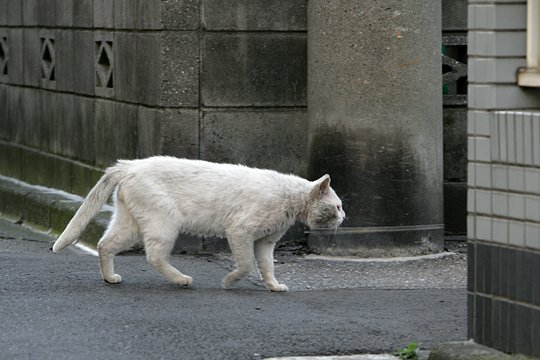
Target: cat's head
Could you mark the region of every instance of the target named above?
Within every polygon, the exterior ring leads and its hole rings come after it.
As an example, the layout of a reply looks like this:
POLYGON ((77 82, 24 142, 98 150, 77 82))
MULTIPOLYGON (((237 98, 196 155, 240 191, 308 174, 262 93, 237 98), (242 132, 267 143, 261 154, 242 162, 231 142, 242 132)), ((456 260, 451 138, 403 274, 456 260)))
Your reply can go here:
POLYGON ((343 209, 341 200, 330 186, 330 175, 324 175, 319 179, 311 183, 312 187, 310 193, 310 199, 305 220, 306 224, 313 229, 336 229, 343 221, 345 217, 345 213, 343 209))

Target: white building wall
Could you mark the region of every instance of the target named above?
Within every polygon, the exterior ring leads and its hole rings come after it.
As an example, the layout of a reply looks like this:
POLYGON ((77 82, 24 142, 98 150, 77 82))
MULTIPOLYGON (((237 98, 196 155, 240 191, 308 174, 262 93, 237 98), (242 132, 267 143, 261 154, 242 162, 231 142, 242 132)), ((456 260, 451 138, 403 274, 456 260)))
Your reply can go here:
POLYGON ((532 341, 540 337, 540 88, 520 87, 517 83, 518 69, 526 66, 527 38, 527 2, 523 0, 469 0, 469 49, 468 174, 468 197, 469 279, 468 289, 469 321, 469 337, 480 343, 508 352, 539 356, 540 345, 532 341))

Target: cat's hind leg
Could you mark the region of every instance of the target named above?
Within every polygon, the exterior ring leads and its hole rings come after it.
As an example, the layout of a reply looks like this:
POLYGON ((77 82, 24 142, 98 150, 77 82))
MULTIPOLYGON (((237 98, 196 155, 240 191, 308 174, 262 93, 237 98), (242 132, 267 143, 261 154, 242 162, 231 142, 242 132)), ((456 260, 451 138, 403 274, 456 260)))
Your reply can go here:
POLYGON ((115 284, 121 282, 121 276, 114 271, 114 256, 121 251, 129 249, 140 240, 140 237, 136 221, 130 213, 123 201, 117 199, 115 211, 111 223, 101 239, 99 241, 97 245, 101 275, 104 281, 108 283, 115 284))
POLYGON ((276 280, 274 273, 274 249, 276 241, 280 239, 282 234, 272 234, 256 241, 254 245, 255 247, 255 254, 261 274, 266 286, 269 290, 279 292, 284 291, 288 291, 288 286, 281 284, 276 280))
MULTIPOLYGON (((145 250, 148 262, 160 273, 171 282, 180 285, 188 286, 192 284, 192 278, 182 273, 170 264, 169 260, 170 254, 174 245, 178 232, 175 230, 166 231, 163 227, 159 230, 160 237, 153 235, 145 235, 144 240, 145 250)), ((159 233, 156 230, 155 234, 159 233)))
POLYGON ((255 263, 255 260, 253 248, 253 241, 247 238, 234 236, 229 236, 228 239, 229 243, 236 265, 236 269, 226 275, 222 282, 223 288, 228 289, 237 282, 248 275, 254 267, 255 263))

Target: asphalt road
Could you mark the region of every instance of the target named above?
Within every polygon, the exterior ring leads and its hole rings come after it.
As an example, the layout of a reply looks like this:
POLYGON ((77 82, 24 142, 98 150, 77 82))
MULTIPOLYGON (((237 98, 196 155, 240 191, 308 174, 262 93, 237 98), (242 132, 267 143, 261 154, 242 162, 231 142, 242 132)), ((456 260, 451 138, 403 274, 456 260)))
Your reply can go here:
POLYGON ((387 263, 364 262, 360 263, 302 259, 289 256, 278 256, 276 271, 278 279, 285 279, 292 291, 285 293, 266 292, 255 277, 243 281, 233 290, 221 290, 220 282, 230 264, 227 256, 173 256, 172 263, 194 279, 193 287, 183 288, 170 284, 149 266, 142 255, 125 255, 117 258, 117 270, 123 277, 123 284, 107 286, 99 277, 97 258, 72 249, 59 254, 50 252, 50 238, 0 219, 0 359, 259 359, 267 357, 309 355, 325 355, 391 352, 413 341, 426 350, 441 342, 466 340, 466 322, 465 262, 462 254, 434 260, 387 263))

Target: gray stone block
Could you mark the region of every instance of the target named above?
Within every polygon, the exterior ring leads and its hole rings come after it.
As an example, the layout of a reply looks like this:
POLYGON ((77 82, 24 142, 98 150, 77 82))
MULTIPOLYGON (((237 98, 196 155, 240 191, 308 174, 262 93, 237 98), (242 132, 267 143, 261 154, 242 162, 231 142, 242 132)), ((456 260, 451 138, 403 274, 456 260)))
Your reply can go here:
POLYGON ((73 83, 73 90, 77 93, 88 95, 94 95, 95 91, 94 52, 95 52, 94 35, 92 31, 73 30, 73 42, 74 46, 73 53, 73 66, 74 70, 73 83))
POLYGON ((53 136, 52 132, 55 125, 56 115, 55 111, 56 107, 56 94, 52 92, 48 91, 40 91, 39 94, 40 128, 40 150, 47 152, 52 152, 52 142, 53 136))
POLYGON ((94 0, 93 7, 93 12, 94 28, 114 28, 114 2, 110 0, 94 0))
POLYGON ((78 134, 77 136, 72 136, 72 144, 75 158, 89 164, 93 164, 95 159, 95 135, 94 108, 95 99, 91 98, 77 96, 74 100, 74 116, 72 120, 74 132, 78 134))
POLYGON ((4 155, 0 157, 0 174, 5 176, 12 177, 19 179, 23 178, 22 177, 22 167, 23 163, 22 158, 22 151, 20 147, 16 146, 6 143, 0 143, 0 152, 4 155))
POLYGON ((37 21, 39 26, 52 27, 56 26, 56 0, 38 0, 36 6, 37 4, 37 21))
POLYGON ((53 153, 70 158, 75 158, 77 155, 77 144, 80 140, 78 136, 73 136, 83 129, 76 127, 75 114, 75 95, 64 93, 57 93, 56 96, 56 112, 55 127, 53 131, 53 153))
POLYGON ((141 34, 138 36, 131 36, 132 40, 125 42, 119 42, 117 58, 121 58, 122 64, 118 64, 118 72, 126 73, 129 77, 119 76, 118 88, 122 90, 126 89, 130 90, 132 99, 148 105, 158 105, 160 102, 160 82, 162 69, 161 66, 161 49, 162 47, 161 34, 157 33, 151 34, 141 34), (135 53, 139 55, 132 59, 125 59, 126 55, 131 53, 135 53))
POLYGON ((194 30, 199 28, 200 16, 200 0, 160 0, 161 10, 161 25, 163 29, 172 30, 194 30))
POLYGON ((176 30, 190 30, 197 29, 199 24, 199 2, 196 0, 116 0, 114 4, 114 27, 118 29, 157 30, 161 29, 176 30))
POLYGON ((41 142, 41 129, 40 122, 41 118, 40 109, 40 101, 39 90, 34 88, 24 88, 22 91, 22 101, 24 105, 20 110, 22 113, 22 117, 24 120, 24 132, 23 143, 28 146, 37 149, 39 149, 41 142))
POLYGON ((47 178, 46 182, 38 183, 36 184, 43 184, 48 187, 60 189, 67 192, 73 192, 72 187, 73 169, 75 165, 72 161, 67 161, 60 157, 55 156, 51 156, 45 155, 50 158, 50 162, 51 172, 53 175, 47 178))
POLYGON ((61 27, 73 27, 73 17, 74 3, 78 3, 80 0, 75 1, 71 0, 56 0, 55 6, 56 16, 56 26, 61 27))
POLYGON ((112 142, 114 143, 116 151, 115 151, 117 159, 131 159, 136 158, 137 152, 138 110, 138 106, 124 103, 115 103, 115 118, 110 122, 114 124, 110 131, 112 136, 112 142))
MULTIPOLYGON (((144 76, 136 73, 136 62, 139 56, 143 57, 150 56, 151 60, 156 53, 148 54, 144 53, 138 54, 137 49, 138 36, 134 33, 120 32, 115 32, 113 45, 114 61, 115 67, 113 75, 114 79, 114 90, 116 99, 133 102, 137 101, 137 81, 144 76)), ((153 65, 149 65, 149 72, 153 65)))
POLYGON ((7 103, 7 117, 5 122, 7 126, 8 141, 20 144, 23 142, 24 136, 24 131, 25 123, 22 112, 20 110, 25 106, 24 101, 22 87, 12 87, 8 89, 7 103))
POLYGON ((201 141, 201 158, 211 161, 245 164, 251 166, 274 169, 286 173, 293 173, 306 176, 307 172, 306 146, 307 142, 307 119, 306 112, 302 110, 291 110, 289 111, 220 111, 204 112, 203 119, 201 141))
POLYGON ((36 87, 40 86, 41 57, 41 51, 39 35, 39 30, 35 28, 23 28, 23 65, 24 69, 23 80, 25 85, 36 87))
POLYGON ((245 33, 233 34, 207 33, 203 39, 202 51, 201 94, 202 101, 205 106, 306 106, 306 38, 304 34, 285 34, 269 33, 263 34, 245 33))
POLYGON ((8 39, 7 37, 9 55, 8 66, 8 83, 18 85, 23 85, 24 81, 24 71, 23 48, 23 32, 22 28, 9 28, 8 31, 8 39))
MULTIPOLYGON (((8 119, 8 108, 9 104, 8 99, 10 87, 5 85, 0 84, 0 119, 8 119)), ((9 132, 8 130, 7 121, 2 121, 0 124, 0 139, 5 140, 9 140, 9 132)))
POLYGON ((112 144, 113 131, 120 132, 119 129, 112 130, 116 121, 115 116, 115 102, 107 100, 96 99, 95 101, 94 120, 96 128, 95 139, 95 164, 98 166, 105 167, 110 165, 115 159, 115 144, 112 144))
MULTIPOLYGON (((161 105, 162 79, 163 68, 161 59, 163 46, 162 35, 157 33, 152 34, 141 34, 137 39, 136 45, 137 47, 136 52, 140 54, 135 65, 136 80, 140 85, 136 87, 137 92, 135 96, 138 101, 144 104, 151 105, 161 105)), ((173 78, 169 79, 174 82, 173 78)))
POLYGON ((94 10, 93 0, 77 0, 73 2, 73 26, 77 28, 92 28, 94 24, 93 16, 94 10))
POLYGON ((74 68, 74 56, 77 56, 75 51, 74 53, 73 30, 56 30, 56 37, 55 47, 56 59, 56 74, 57 90, 72 92, 74 87, 74 73, 79 70, 74 68))
POLYGON ((135 29, 137 20, 137 1, 131 0, 115 0, 114 3, 114 27, 117 29, 135 29))
MULTIPOLYGON (((22 0, 23 26, 34 26, 38 25, 38 0, 22 0)), ((0 0, 1 2, 6 0, 0 0)))
POLYGON ((161 154, 161 115, 160 117, 161 110, 139 106, 138 109, 138 132, 137 141, 138 139, 137 154, 137 158, 144 158, 155 155, 161 154))
POLYGON ((21 26, 23 22, 22 21, 22 1, 20 0, 8 0, 7 3, 7 9, 8 13, 7 18, 7 24, 10 26, 21 26))
POLYGON ((137 106, 133 105, 104 100, 96 99, 95 104, 95 119, 96 133, 95 137, 96 149, 96 166, 105 167, 110 165, 118 159, 131 159, 136 157, 137 153, 137 133, 138 127, 137 106))
POLYGON ((176 107, 196 107, 198 103, 198 43, 197 34, 193 32, 171 32, 167 33, 145 33, 141 34, 127 33, 115 33, 115 95, 117 99, 133 102, 138 102, 146 105, 176 107))
POLYGON ((168 32, 162 34, 160 38, 160 68, 159 77, 154 79, 158 92, 158 105, 165 106, 197 107, 199 103, 199 45, 197 32, 168 32))
POLYGON ((8 0, 0 0, 0 26, 7 26, 8 24, 8 0))
POLYGON ((199 114, 198 110, 176 109, 161 110, 158 115, 160 119, 161 147, 163 155, 170 155, 178 157, 193 158, 199 158, 199 114))
MULTIPOLYGON (((50 156, 39 152, 31 151, 37 155, 36 159, 42 159, 40 161, 49 167, 48 176, 44 181, 36 182, 34 184, 45 186, 54 189, 59 189, 67 192, 71 192, 72 175, 74 164, 73 162, 63 160, 62 158, 50 156)), ((58 194, 54 191, 43 190, 42 192, 45 198, 49 199, 49 201, 56 200, 58 199, 58 194)), ((30 153, 30 151, 23 150, 24 153, 30 153)), ((32 167, 27 169, 32 173, 32 167)))
POLYGON ((275 1, 259 0, 202 0, 202 10, 204 28, 211 30, 239 30, 258 31, 263 30, 286 31, 301 31, 307 29, 307 0, 279 0, 275 1))
POLYGON ((22 164, 21 167, 21 180, 31 184, 38 184, 44 186, 53 186, 53 184, 58 188, 62 187, 53 183, 55 182, 61 174, 55 174, 53 170, 52 161, 51 157, 35 151, 22 150, 21 155, 22 164))
POLYGON ((134 27, 137 29, 161 29, 161 0, 135 0, 135 20, 134 27))

